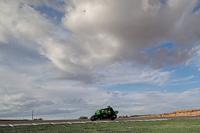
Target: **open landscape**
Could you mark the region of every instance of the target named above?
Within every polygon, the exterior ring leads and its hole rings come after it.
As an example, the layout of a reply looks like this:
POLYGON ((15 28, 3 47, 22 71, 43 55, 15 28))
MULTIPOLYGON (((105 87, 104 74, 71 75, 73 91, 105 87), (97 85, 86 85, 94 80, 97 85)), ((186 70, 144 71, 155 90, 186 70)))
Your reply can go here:
POLYGON ((106 132, 104 133, 121 132, 146 133, 152 133, 150 132, 159 133, 169 133, 173 132, 180 133, 195 133, 200 132, 200 122, 199 109, 189 109, 187 110, 179 110, 169 113, 153 115, 140 115, 121 117, 114 120, 103 120, 91 121, 88 119, 82 119, 60 120, 5 120, 0 120, 0 133, 57 133, 78 133, 81 132, 90 133, 106 132))
POLYGON ((200 119, 188 119, 186 120, 173 120, 153 121, 142 121, 122 122, 110 122, 112 123, 105 122, 99 123, 71 124, 51 125, 26 126, 8 127, 1 127, 0 130, 1 133, 116 133, 122 133, 120 132, 131 133, 196 133, 200 132, 200 119))
POLYGON ((200 133, 200 34, 200 0, 0 0, 0 133, 74 133, 79 132, 84 133, 96 133, 100 132, 107 133, 117 132, 154 133, 187 133, 200 133))

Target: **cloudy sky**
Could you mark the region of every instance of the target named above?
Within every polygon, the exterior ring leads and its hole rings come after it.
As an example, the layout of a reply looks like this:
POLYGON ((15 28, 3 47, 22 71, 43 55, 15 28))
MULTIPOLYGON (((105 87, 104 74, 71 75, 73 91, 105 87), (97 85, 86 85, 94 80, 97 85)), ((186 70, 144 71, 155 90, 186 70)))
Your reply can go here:
POLYGON ((174 110, 196 108, 200 108, 200 42, 200 0, 33 0, 0 0, 0 119, 31 119, 31 113, 33 109, 35 118, 41 117, 45 119, 67 119, 78 118, 81 116, 86 116, 90 117, 97 109, 103 108, 109 105, 120 112, 120 115, 153 114, 170 112, 174 110))

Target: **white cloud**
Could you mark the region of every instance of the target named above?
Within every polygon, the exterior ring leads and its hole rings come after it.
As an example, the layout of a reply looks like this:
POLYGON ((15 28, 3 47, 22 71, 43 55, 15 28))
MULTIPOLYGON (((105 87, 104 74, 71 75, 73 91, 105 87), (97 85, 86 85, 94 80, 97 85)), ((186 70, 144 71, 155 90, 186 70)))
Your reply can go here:
MULTIPOLYGON (((6 8, 1 15, 0 38, 1 42, 6 43, 12 47, 13 42, 18 42, 17 48, 19 46, 27 51, 33 51, 36 55, 45 57, 52 63, 55 74, 54 78, 63 79, 76 80, 86 84, 89 84, 97 82, 105 75, 98 75, 98 69, 102 67, 112 65, 116 63, 121 63, 128 62, 150 66, 154 68, 159 68, 168 65, 178 65, 191 59, 196 50, 187 44, 195 43, 198 40, 199 28, 192 28, 197 27, 199 19, 196 14, 192 14, 191 12, 195 5, 195 1, 168 1, 166 5, 157 0, 153 1, 149 0, 135 1, 131 1, 127 0, 126 2, 116 1, 92 1, 88 0, 84 1, 64 1, 68 4, 60 7, 60 1, 50 2, 52 1, 44 1, 40 2, 36 1, 34 3, 24 0, 16 2, 4 1, 0 4, 6 8), (61 26, 57 26, 52 23, 46 18, 26 4, 37 6, 45 5, 51 8, 54 4, 61 8, 66 7, 66 13, 62 20, 62 24, 68 29, 66 30, 61 26), (175 42, 180 44, 173 48, 172 52, 164 48, 150 52, 143 52, 148 48, 154 47, 165 41, 175 42), (8 20, 7 16, 10 16, 8 20), (67 75, 72 75, 71 77, 67 75)), ((23 50, 19 49, 17 55, 23 50)), ((1 56, 2 60, 6 57, 1 56)))
MULTIPOLYGON (((29 39, 33 41, 37 41, 37 39, 40 39, 46 36, 52 27, 52 25, 44 18, 37 12, 32 8, 28 6, 23 4, 16 1, 1 1, 1 8, 4 8, 4 10, 2 10, 0 20, 1 25, 3 28, 4 29, 2 34, 6 35, 7 38, 6 39, 10 41, 10 39, 15 39, 15 38, 22 42, 28 38, 29 39), (23 36, 24 38, 24 39, 22 38, 23 36)), ((28 46, 27 43, 26 46, 28 46)))
MULTIPOLYGON (((1 90, 0 99, 0 116, 6 118, 10 117, 15 118, 20 118, 25 117, 31 120, 30 113, 33 109, 35 113, 35 117, 41 117, 45 119, 49 119, 53 118, 58 119, 63 119, 63 114, 67 118, 78 118, 81 114, 84 115, 89 116, 93 114, 95 110, 102 108, 110 104, 115 109, 120 111, 120 115, 148 114, 151 113, 163 113, 172 111, 178 109, 193 108, 197 108, 200 106, 198 102, 194 102, 199 100, 199 88, 182 92, 150 91, 145 92, 142 90, 128 91, 108 91, 108 90, 95 87, 88 87, 74 86, 74 82, 59 81, 51 80, 45 80, 41 82, 37 77, 41 71, 37 70, 34 70, 35 76, 26 75, 21 73, 12 72, 7 68, 1 68, 0 74, 3 75, 7 74, 6 77, 1 77, 1 81, 3 81, 0 86, 1 90), (6 84, 12 85, 6 89, 5 88, 6 84)), ((125 80, 128 78, 132 78, 132 74, 134 75, 136 71, 132 71, 127 67, 124 71, 130 74, 128 77, 124 77, 122 74, 118 76, 125 80)), ((154 74, 150 73, 147 77, 151 79, 149 82, 153 82, 162 84, 162 81, 157 81, 152 78, 154 74)), ((114 71, 114 76, 119 74, 124 70, 122 69, 109 69, 114 71)), ((152 72, 159 74, 161 79, 165 76, 167 77, 169 73, 164 73, 162 76, 162 72, 152 72)), ((114 79, 113 83, 117 82, 114 79)), ((109 71, 107 74, 109 75, 109 71)))
POLYGON ((186 77, 187 78, 175 79, 171 81, 173 82, 186 81, 194 78, 193 74, 192 76, 186 77))
POLYGON ((52 0, 54 1, 50 0, 36 0, 32 1, 28 0, 18 0, 19 2, 29 5, 36 7, 47 6, 45 7, 51 8, 58 11, 63 12, 64 12, 65 2, 68 3, 68 0, 52 0))
MULTIPOLYGON (((193 58, 197 61, 198 50, 195 46, 199 40, 200 29, 199 28, 199 12, 192 13, 196 1, 180 0, 168 0, 166 4, 162 4, 159 0, 148 0, 134 1, 130 0, 122 1, 118 0, 100 1, 93 1, 87 0, 83 1, 71 0, 66 0, 67 5, 62 4, 63 0, 50 1, 46 0, 38 1, 21 0, 17 1, 3 0, 0 3, 0 9, 4 9, 0 12, 0 79, 0 109, 0 116, 8 116, 12 114, 18 114, 23 117, 22 113, 27 112, 33 109, 44 114, 43 110, 47 110, 47 114, 58 114, 75 112, 77 116, 79 111, 88 115, 98 108, 100 108, 108 104, 116 106, 124 114, 133 112, 138 113, 142 110, 147 113, 144 109, 151 108, 153 113, 155 108, 160 108, 158 112, 163 112, 169 105, 173 104, 177 105, 189 103, 183 99, 185 98, 197 100, 198 89, 182 93, 161 93, 163 92, 135 93, 125 94, 119 91, 107 91, 97 87, 79 86, 78 82, 86 85, 91 84, 94 86, 108 86, 118 84, 123 84, 146 83, 162 86, 169 82, 172 71, 163 71, 159 68, 170 65, 178 65, 184 63, 191 64, 193 58), (38 11, 31 7, 45 6, 61 12, 66 11, 66 14, 63 16, 61 25, 56 25, 38 11), (149 49, 156 47, 166 41, 173 42, 177 44, 171 52, 166 48, 144 52, 149 49), (160 106, 161 102, 166 104, 160 106), (14 108, 16 112, 11 112, 14 108), (82 111, 81 109, 88 111, 89 112, 82 111)), ((184 81, 193 77, 178 80, 184 81)))
MULTIPOLYGON (((140 64, 147 65, 157 68, 167 65, 178 65, 183 63, 193 56, 193 51, 191 54, 192 47, 188 45, 199 40, 198 37, 200 30, 197 26, 199 21, 200 21, 196 14, 192 14, 196 1, 168 1, 166 5, 162 4, 159 0, 155 1, 148 0, 138 1, 127 1, 126 2, 118 1, 78 1, 74 1, 74 5, 71 7, 67 7, 67 12, 62 22, 65 27, 73 32, 73 36, 72 40, 74 45, 79 48, 80 53, 76 56, 77 62, 73 64, 79 66, 89 66, 93 68, 103 65, 109 64, 113 62, 124 61, 132 61, 140 64), (156 51, 156 50, 151 53, 144 53, 143 51, 147 48, 151 48, 160 44, 165 41, 169 41, 180 44, 170 52, 165 48, 156 51), (112 39, 112 42, 108 42, 106 38, 112 39), (106 54, 113 58, 107 58, 106 54), (152 12, 147 12, 147 10, 151 10, 152 12), (100 53, 101 59, 98 58, 100 53), (81 61, 84 60, 84 63, 81 61)), ((65 66, 73 65, 72 64, 65 64, 65 66)))
POLYGON ((131 92, 126 95, 123 96, 122 95, 120 100, 116 101, 117 104, 113 103, 119 109, 117 110, 121 110, 121 115, 125 115, 130 114, 130 115, 143 114, 150 114, 167 113, 175 110, 188 109, 195 108, 199 108, 200 106, 200 104, 197 102, 199 98, 198 96, 200 92, 198 88, 197 89, 193 89, 183 92, 180 93, 176 92, 162 92, 158 91, 140 92, 131 92))
POLYGON ((25 74, 13 71, 14 70, 9 70, 9 68, 1 67, 0 68, 0 76, 1 74, 0 79, 1 86, 0 88, 3 88, 5 92, 6 89, 8 93, 9 92, 13 92, 14 94, 15 89, 17 90, 20 89, 18 90, 22 89, 20 90, 27 89, 31 89, 31 85, 34 89, 35 87, 34 83, 32 83, 32 82, 34 78, 25 74))
POLYGON ((116 64, 111 66, 110 66, 103 69, 99 69, 98 71, 100 75, 104 75, 104 76, 100 81, 102 82, 98 83, 105 86, 114 85, 132 84, 139 83, 143 83, 152 84, 156 85, 161 86, 168 84, 169 80, 170 77, 172 72, 163 72, 159 70, 154 70, 146 68, 147 69, 141 68, 133 68, 133 66, 129 64, 125 64, 121 65, 120 64, 116 64))

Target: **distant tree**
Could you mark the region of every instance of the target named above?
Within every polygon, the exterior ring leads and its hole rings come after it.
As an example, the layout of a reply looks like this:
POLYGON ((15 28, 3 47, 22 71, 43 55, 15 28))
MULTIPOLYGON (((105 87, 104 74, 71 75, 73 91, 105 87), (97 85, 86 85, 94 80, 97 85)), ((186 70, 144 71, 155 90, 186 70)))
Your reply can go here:
POLYGON ((88 119, 88 117, 86 116, 82 116, 78 119, 88 119))
POLYGON ((34 119, 34 121, 40 121, 44 119, 41 118, 37 118, 39 119, 34 119))

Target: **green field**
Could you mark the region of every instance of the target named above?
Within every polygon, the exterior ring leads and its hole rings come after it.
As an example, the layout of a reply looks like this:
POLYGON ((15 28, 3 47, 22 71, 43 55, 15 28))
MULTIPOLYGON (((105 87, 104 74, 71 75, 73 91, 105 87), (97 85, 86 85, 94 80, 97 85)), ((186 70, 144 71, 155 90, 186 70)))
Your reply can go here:
POLYGON ((195 119, 197 120, 175 120, 155 121, 134 122, 122 122, 102 123, 97 123, 77 124, 73 124, 53 125, 48 125, 28 126, 8 127, 0 127, 0 133, 116 133, 122 133, 120 132, 129 133, 200 133, 200 119, 195 119))

